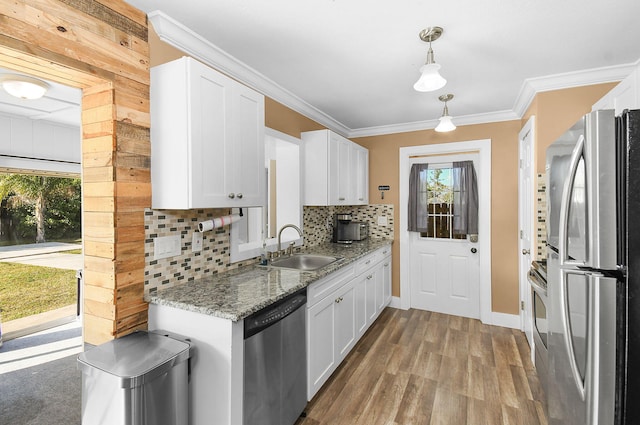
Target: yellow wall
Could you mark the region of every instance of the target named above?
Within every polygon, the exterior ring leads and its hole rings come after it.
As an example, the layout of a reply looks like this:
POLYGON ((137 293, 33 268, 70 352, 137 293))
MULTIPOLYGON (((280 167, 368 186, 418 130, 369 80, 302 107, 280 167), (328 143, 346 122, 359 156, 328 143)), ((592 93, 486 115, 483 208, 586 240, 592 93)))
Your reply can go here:
MULTIPOLYGON (((616 84, 612 83, 539 93, 534 99, 522 120, 459 127, 453 132, 444 134, 429 130, 352 139, 357 143, 369 149, 369 195, 371 203, 394 204, 395 234, 399 234, 399 148, 403 147, 484 139, 492 139, 492 194, 491 205, 492 247, 492 311, 510 314, 519 314, 518 234, 518 133, 530 115, 536 115, 537 163, 538 172, 544 172, 544 155, 547 146, 582 115, 590 110, 592 105, 616 84), (381 201, 377 185, 389 185, 390 189, 381 201)), ((269 98, 265 98, 265 122, 268 127, 299 138, 301 132, 320 129, 325 127, 269 98)), ((154 32, 150 30, 151 67, 181 57, 184 53, 160 41, 154 32)), ((393 296, 400 296, 399 266, 393 268, 393 296)), ((393 263, 400 265, 399 243, 393 245, 393 263)))
POLYGON ((524 115, 522 120, 523 126, 531 115, 536 115, 535 131, 536 137, 536 169, 538 173, 544 173, 545 163, 545 154, 547 147, 561 135, 581 117, 590 111, 593 104, 619 83, 602 84, 544 92, 538 94, 524 115))
MULTIPOLYGON (((370 161, 370 190, 369 194, 371 203, 392 203, 395 207, 395 234, 399 234, 399 151, 400 147, 456 142, 483 139, 492 139, 492 197, 491 201, 492 251, 492 309, 499 312, 517 314, 519 295, 518 289, 517 224, 518 192, 517 171, 518 149, 517 136, 522 124, 518 120, 506 122, 458 127, 453 133, 438 133, 432 130, 359 138, 354 141, 368 148, 370 161), (377 185, 390 185, 390 190, 385 193, 385 199, 381 201, 377 185)), ((393 296, 400 296, 399 267, 394 267, 393 296)), ((399 244, 393 244, 393 261, 396 265, 400 264, 399 244)))

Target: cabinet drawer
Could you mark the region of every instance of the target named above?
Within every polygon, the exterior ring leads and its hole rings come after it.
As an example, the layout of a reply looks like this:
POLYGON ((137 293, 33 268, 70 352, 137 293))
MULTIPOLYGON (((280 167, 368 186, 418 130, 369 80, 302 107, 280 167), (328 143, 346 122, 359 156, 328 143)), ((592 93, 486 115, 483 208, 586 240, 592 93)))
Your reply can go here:
POLYGON ((335 290, 349 281, 354 277, 354 265, 350 265, 344 267, 333 273, 309 285, 307 291, 307 308, 310 308, 330 294, 335 290))

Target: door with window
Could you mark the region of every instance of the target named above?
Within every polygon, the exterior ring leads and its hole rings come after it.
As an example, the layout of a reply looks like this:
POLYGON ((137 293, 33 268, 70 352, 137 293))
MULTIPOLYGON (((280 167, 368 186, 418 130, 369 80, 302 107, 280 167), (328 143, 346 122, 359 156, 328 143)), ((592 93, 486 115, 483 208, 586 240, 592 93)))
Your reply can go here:
POLYGON ((461 233, 457 231, 454 222, 460 214, 460 204, 457 200, 460 196, 460 187, 455 181, 454 161, 472 161, 476 169, 479 162, 478 155, 473 153, 451 156, 440 155, 426 158, 412 158, 412 163, 428 163, 420 182, 418 189, 426 200, 426 230, 418 232, 410 231, 410 269, 411 307, 426 310, 473 318, 480 318, 480 303, 478 239, 482 235, 461 233))

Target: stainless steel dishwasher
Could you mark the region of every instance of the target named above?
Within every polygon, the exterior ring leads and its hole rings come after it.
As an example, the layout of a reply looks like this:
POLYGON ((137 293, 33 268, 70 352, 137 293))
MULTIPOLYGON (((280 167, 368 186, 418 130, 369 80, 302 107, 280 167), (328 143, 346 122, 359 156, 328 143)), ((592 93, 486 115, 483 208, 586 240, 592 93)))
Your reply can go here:
POLYGON ((306 288, 305 288, 251 315, 244 320, 244 380, 243 419, 244 425, 293 425, 306 407, 306 308, 306 288))

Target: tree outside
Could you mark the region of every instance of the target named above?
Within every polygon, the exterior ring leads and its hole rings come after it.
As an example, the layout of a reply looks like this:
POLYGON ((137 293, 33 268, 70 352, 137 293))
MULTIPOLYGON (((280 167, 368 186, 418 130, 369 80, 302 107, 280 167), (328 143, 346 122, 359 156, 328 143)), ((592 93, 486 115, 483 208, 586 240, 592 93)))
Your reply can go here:
POLYGON ((81 182, 79 178, 67 178, 43 176, 16 174, 0 174, 0 197, 3 201, 0 205, 0 245, 11 245, 27 243, 41 243, 45 241, 79 239, 81 235, 81 182))
MULTIPOLYGON (((81 180, 77 178, 68 178, 0 173, 0 245, 13 245, 49 242, 75 242, 81 240, 81 180)), ((0 262, 0 307, 4 322, 63 307, 76 303, 76 270, 69 270, 7 262, 0 262)))

